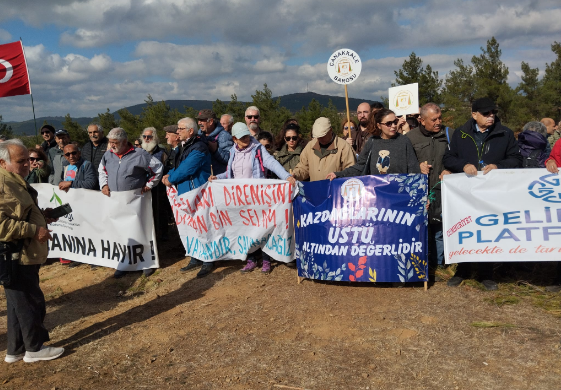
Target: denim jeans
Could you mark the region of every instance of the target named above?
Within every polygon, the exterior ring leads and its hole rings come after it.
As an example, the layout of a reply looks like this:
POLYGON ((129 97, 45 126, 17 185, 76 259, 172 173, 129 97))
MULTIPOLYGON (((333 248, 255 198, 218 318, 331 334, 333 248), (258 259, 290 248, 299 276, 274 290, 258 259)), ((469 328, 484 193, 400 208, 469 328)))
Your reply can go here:
POLYGON ((440 265, 444 265, 444 250, 442 224, 429 224, 428 234, 429 234, 428 242, 429 250, 429 267, 435 268, 440 265))

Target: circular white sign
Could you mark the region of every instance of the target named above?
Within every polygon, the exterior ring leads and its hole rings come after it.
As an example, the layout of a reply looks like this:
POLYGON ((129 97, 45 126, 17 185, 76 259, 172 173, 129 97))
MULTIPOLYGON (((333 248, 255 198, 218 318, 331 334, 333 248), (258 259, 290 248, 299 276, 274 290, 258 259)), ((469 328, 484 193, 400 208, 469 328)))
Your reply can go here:
POLYGON ((5 76, 1 79, 0 78, 0 83, 4 83, 8 82, 11 78, 13 74, 13 68, 11 64, 7 61, 2 59, 0 59, 0 65, 2 65, 6 68, 6 72, 5 76))
POLYGON ((339 84, 349 84, 356 80, 360 74, 362 66, 361 60, 357 53, 349 49, 339 49, 332 54, 329 59, 327 65, 327 70, 330 77, 333 81, 339 84))

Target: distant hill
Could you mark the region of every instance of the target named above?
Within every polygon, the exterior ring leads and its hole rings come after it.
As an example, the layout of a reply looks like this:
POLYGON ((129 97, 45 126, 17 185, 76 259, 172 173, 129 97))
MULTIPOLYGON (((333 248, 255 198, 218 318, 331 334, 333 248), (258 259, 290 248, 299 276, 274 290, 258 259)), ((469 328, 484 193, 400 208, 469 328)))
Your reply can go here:
MULTIPOLYGON (((282 106, 286 107, 290 111, 294 113, 306 106, 314 99, 324 106, 328 105, 330 99, 340 112, 346 111, 345 97, 323 95, 311 92, 306 93, 297 93, 280 96, 282 106)), ((213 101, 201 100, 167 100, 166 103, 173 109, 177 109, 183 111, 185 106, 199 110, 207 108, 212 108, 213 101)), ((35 135, 35 130, 34 121, 33 119, 21 122, 7 122, 16 134, 35 135)), ((41 117, 37 119, 37 125, 39 129, 45 120, 56 128, 61 128, 65 117, 41 117)), ((124 108, 135 115, 139 115, 146 103, 126 107, 124 108)), ((357 106, 362 102, 366 101, 371 102, 370 100, 349 98, 349 105, 351 112, 356 110, 357 106)), ((84 127, 95 119, 84 117, 82 118, 72 118, 84 127)), ((120 118, 116 110, 114 114, 117 119, 120 118)), ((99 108, 100 113, 106 111, 102 108, 99 108)))

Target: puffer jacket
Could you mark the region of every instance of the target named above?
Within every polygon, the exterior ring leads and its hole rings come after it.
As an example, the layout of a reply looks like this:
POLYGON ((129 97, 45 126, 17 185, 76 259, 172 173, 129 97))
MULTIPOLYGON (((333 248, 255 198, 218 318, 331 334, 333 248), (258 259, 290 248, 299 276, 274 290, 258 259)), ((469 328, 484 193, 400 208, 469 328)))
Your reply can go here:
POLYGON ((24 239, 22 252, 20 258, 20 263, 24 265, 31 265, 42 264, 46 261, 48 253, 48 247, 47 243, 41 243, 33 238, 38 228, 47 226, 45 219, 41 211, 37 205, 37 191, 27 184, 23 178, 0 167, 0 241, 9 242, 24 239))
POLYGON ((327 175, 332 172, 339 172, 355 164, 356 160, 356 156, 354 151, 351 146, 346 141, 339 137, 335 136, 335 138, 322 156, 319 143, 317 139, 312 139, 303 150, 300 156, 300 161, 293 171, 293 175, 296 180, 304 181, 308 179, 315 181, 325 180, 327 175))
MULTIPOLYGON (((276 175, 279 179, 284 180, 290 175, 274 157, 270 155, 262 145, 254 138, 250 136, 251 142, 254 146, 251 151, 253 164, 253 178, 266 178, 267 170, 269 170, 276 175)), ((237 151, 235 143, 230 150, 230 156, 226 171, 223 173, 216 175, 218 179, 229 179, 233 178, 233 169, 232 165, 237 151)))

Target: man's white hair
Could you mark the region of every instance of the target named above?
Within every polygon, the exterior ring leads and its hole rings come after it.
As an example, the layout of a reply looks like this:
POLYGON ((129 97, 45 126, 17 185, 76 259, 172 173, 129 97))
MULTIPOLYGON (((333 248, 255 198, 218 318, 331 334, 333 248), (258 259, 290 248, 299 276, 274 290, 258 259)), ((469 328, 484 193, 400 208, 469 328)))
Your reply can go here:
POLYGON ((129 140, 126 132, 123 128, 117 127, 118 128, 114 128, 108 133, 107 138, 116 140, 121 141, 125 140, 125 141, 129 140))
POLYGON ((180 127, 180 125, 184 125, 187 129, 194 129, 196 133, 196 131, 198 128, 197 122, 192 118, 188 117, 187 117, 180 119, 177 123, 180 127))
POLYGON ((0 160, 4 160, 7 164, 11 163, 10 154, 10 147, 12 147, 16 146, 21 148, 26 149, 25 145, 23 143, 20 139, 11 139, 0 143, 0 160))
POLYGON ((159 137, 158 137, 156 129, 153 127, 148 127, 143 130, 142 134, 144 134, 148 131, 150 131, 152 134, 154 142, 157 144, 159 143, 159 137))
POLYGON ((221 119, 226 116, 230 117, 229 118, 229 124, 233 124, 234 122, 234 118, 232 114, 230 114, 226 113, 221 116, 221 119))
POLYGON ((254 106, 250 106, 246 109, 245 114, 246 116, 249 110, 250 111, 257 111, 257 115, 260 115, 260 111, 258 107, 254 106))

